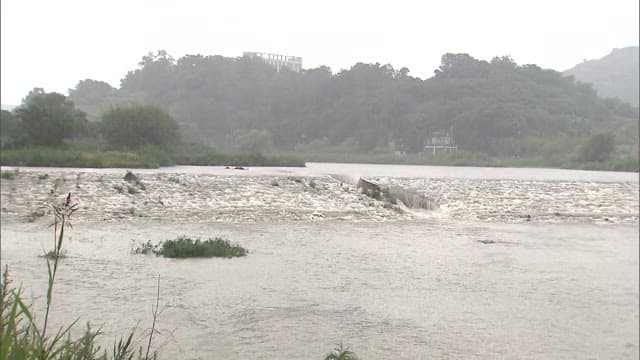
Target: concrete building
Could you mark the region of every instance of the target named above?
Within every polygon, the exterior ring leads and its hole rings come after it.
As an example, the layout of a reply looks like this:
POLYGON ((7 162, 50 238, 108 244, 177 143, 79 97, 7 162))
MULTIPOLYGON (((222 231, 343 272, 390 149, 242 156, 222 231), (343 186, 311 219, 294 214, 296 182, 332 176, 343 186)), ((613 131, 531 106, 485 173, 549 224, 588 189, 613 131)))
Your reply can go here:
POLYGON ((269 64, 276 68, 277 72, 278 71, 285 67, 295 72, 300 72, 302 69, 302 58, 300 57, 284 55, 276 54, 265 53, 255 52, 244 52, 243 55, 244 57, 255 58, 259 58, 269 64))

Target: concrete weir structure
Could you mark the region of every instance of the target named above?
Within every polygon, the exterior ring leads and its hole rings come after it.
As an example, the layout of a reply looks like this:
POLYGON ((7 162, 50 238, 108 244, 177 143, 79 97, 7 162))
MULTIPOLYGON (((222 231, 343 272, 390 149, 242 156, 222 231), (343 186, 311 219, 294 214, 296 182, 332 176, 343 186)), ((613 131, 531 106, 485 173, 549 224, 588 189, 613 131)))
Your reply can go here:
POLYGON ((357 177, 346 175, 330 175, 335 179, 342 182, 361 189, 365 192, 383 194, 389 201, 398 201, 408 208, 432 210, 436 209, 439 205, 434 199, 414 191, 397 186, 388 186, 382 185, 372 180, 361 177, 357 177))

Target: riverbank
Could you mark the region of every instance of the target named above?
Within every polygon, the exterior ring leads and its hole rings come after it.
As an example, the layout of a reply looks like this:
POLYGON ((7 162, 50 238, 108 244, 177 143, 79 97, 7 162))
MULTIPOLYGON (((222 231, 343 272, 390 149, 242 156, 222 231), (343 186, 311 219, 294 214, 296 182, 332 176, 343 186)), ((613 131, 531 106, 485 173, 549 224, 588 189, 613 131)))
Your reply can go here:
POLYGON ((74 167, 101 168, 157 168, 161 166, 186 165, 211 166, 266 166, 305 167, 305 162, 298 157, 287 155, 244 154, 220 153, 209 151, 180 151, 176 153, 167 152, 155 149, 144 149, 140 151, 102 151, 95 149, 26 148, 24 149, 3 149, 0 153, 0 164, 4 166, 74 167))
POLYGON ((456 153, 421 154, 383 154, 329 153, 317 152, 315 153, 298 153, 294 155, 303 158, 307 162, 330 162, 353 163, 381 164, 416 165, 425 165, 471 167, 506 167, 529 168, 550 168, 584 170, 640 172, 640 159, 636 157, 617 158, 602 162, 583 162, 565 157, 492 157, 484 154, 460 152, 456 153))

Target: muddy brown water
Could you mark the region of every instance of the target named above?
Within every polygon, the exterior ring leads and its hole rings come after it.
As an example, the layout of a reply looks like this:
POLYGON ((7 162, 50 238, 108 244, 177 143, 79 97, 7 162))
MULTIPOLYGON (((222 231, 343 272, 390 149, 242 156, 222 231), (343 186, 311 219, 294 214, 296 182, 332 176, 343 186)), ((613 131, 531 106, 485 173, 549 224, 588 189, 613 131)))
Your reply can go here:
MULTIPOLYGON (((99 204, 82 207, 68 236, 54 296, 53 324, 64 324, 77 319, 103 327, 105 344, 137 325, 141 335, 151 324, 151 306, 155 303, 156 281, 160 275, 160 304, 165 308, 158 320, 161 335, 154 341, 162 359, 270 359, 275 358, 320 359, 341 340, 365 359, 472 359, 501 358, 536 359, 638 359, 638 175, 606 180, 606 174, 566 173, 543 182, 534 169, 532 177, 506 176, 499 179, 460 177, 428 179, 373 171, 368 176, 441 197, 442 207, 434 212, 402 213, 347 190, 321 172, 306 174, 272 172, 239 176, 195 171, 140 172, 147 189, 135 194, 121 194, 113 189, 124 173, 66 169, 59 191, 74 190, 81 204, 90 200, 99 204), (172 238, 184 234, 203 237, 223 236, 246 247, 250 252, 246 258, 175 260, 130 254, 131 242, 172 238), (531 221, 515 216, 525 210, 535 215, 531 221), (167 207, 150 202, 159 195, 167 207), (82 172, 78 189, 74 180, 82 172), (302 176, 301 183, 289 177, 302 176), (563 217, 552 213, 574 214, 563 217)), ((52 236, 46 215, 29 221, 29 207, 42 202, 60 173, 47 169, 22 169, 18 179, 2 183, 2 265, 8 264, 13 281, 22 283, 26 295, 38 310, 43 305, 46 287, 46 263, 39 255, 51 246, 52 236), (51 176, 43 182, 37 178, 45 172, 51 176)))

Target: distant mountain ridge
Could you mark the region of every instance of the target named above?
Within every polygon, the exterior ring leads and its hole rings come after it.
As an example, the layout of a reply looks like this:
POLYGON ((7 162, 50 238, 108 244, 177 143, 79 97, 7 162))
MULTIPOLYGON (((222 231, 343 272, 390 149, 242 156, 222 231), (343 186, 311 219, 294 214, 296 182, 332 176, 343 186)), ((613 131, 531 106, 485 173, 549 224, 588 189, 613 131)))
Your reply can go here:
POLYGON ((615 49, 609 54, 600 59, 594 60, 588 60, 569 69, 563 72, 563 74, 573 76, 578 81, 592 84, 594 88, 601 97, 614 97, 629 103, 637 107, 639 104, 639 88, 640 76, 639 74, 640 60, 639 46, 634 46, 619 49, 615 49))

